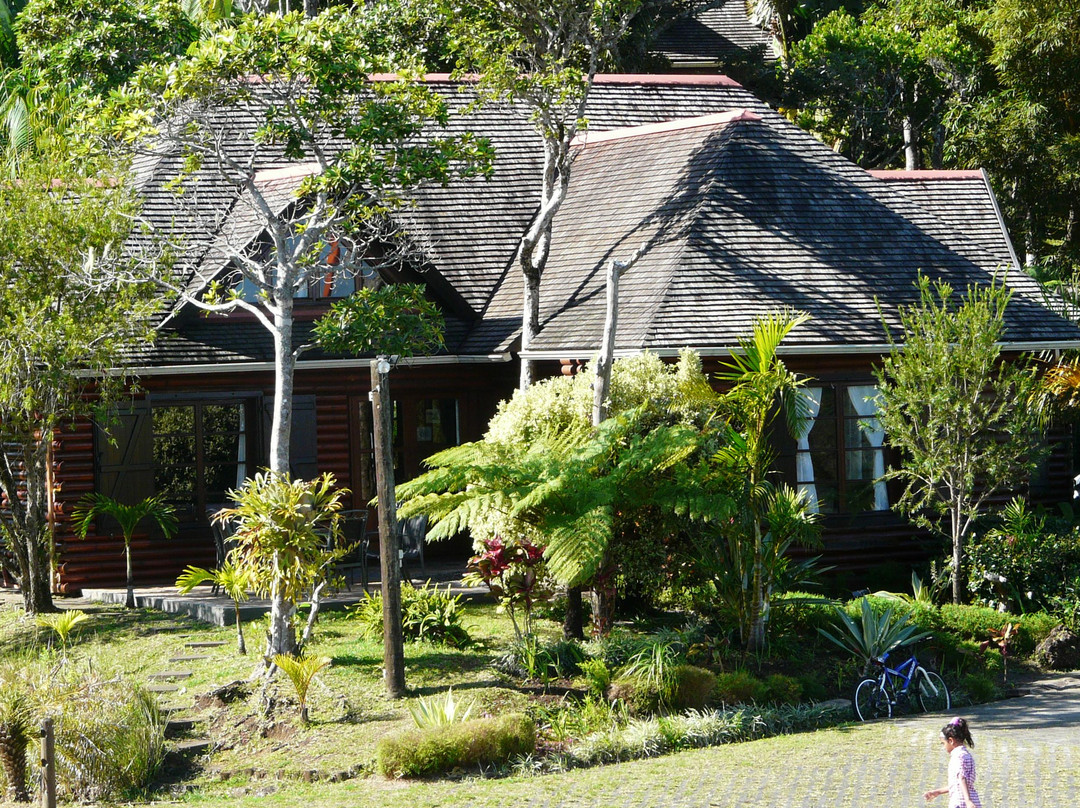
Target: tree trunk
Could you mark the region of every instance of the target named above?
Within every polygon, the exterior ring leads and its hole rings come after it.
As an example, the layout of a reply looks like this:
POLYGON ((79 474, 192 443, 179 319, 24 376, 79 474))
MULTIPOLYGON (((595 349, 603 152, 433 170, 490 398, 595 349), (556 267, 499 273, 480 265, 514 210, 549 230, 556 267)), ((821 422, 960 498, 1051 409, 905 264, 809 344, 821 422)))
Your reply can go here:
POLYGON ((285 597, 278 572, 280 562, 279 553, 275 552, 273 564, 274 570, 274 579, 271 586, 268 641, 266 652, 267 672, 270 676, 275 668, 272 661, 277 654, 296 655, 297 647, 294 619, 296 609, 295 604, 285 597))
POLYGON ((51 527, 48 518, 48 476, 47 471, 48 445, 45 434, 51 439, 52 429, 34 437, 23 449, 23 460, 25 479, 25 504, 21 529, 22 552, 18 554, 21 566, 25 566, 20 583, 26 614, 36 614, 56 611, 51 594, 52 574, 50 561, 51 527))
POLYGON ((963 592, 962 581, 962 558, 963 538, 960 534, 960 514, 957 506, 952 506, 951 511, 953 550, 952 560, 953 568, 953 604, 961 604, 963 592))
POLYGON ((606 557, 601 563, 592 583, 593 603, 592 632, 594 636, 605 637, 609 635, 614 625, 616 613, 616 599, 615 572, 606 557))
MULTIPOLYGON (((521 353, 529 349, 539 329, 540 272, 523 271, 524 284, 523 315, 521 341, 521 353)), ((526 391, 535 379, 535 372, 534 361, 520 355, 520 369, 519 388, 526 391)))
POLYGON ((246 645, 242 625, 240 610, 240 606, 238 602, 234 601, 235 623, 236 623, 238 647, 238 654, 242 655, 246 655, 246 645))
POLYGON ((905 161, 905 170, 912 171, 920 169, 920 158, 914 122, 910 116, 905 116, 903 120, 903 130, 905 161))
POLYGON ((584 640, 584 613, 582 591, 580 586, 567 588, 566 599, 566 612, 563 625, 563 637, 568 640, 584 640))
POLYGON ((397 525, 393 470, 392 413, 389 380, 389 362, 385 356, 371 361, 371 386, 372 392, 379 527, 381 586, 383 606, 384 676, 388 696, 396 699, 406 695, 404 664, 401 603, 401 563, 397 525))
POLYGON ((290 445, 295 364, 296 360, 292 348, 293 306, 291 293, 287 300, 275 300, 276 310, 274 317, 275 381, 270 447, 270 471, 282 474, 290 474, 290 445))
POLYGON ((129 542, 125 541, 126 582, 126 596, 125 607, 131 609, 135 609, 135 601, 133 589, 133 577, 131 551, 129 542))
POLYGON ((755 517, 754 532, 754 565, 752 573, 752 593, 753 601, 751 605, 749 630, 747 638, 747 650, 758 653, 764 650, 768 615, 767 594, 764 587, 762 565, 762 538, 760 526, 755 517))
POLYGON ((595 367, 593 414, 593 425, 598 426, 608 416, 608 400, 610 396, 610 383, 618 315, 619 282, 622 272, 619 263, 613 260, 607 265, 606 282, 606 315, 600 350, 595 367))

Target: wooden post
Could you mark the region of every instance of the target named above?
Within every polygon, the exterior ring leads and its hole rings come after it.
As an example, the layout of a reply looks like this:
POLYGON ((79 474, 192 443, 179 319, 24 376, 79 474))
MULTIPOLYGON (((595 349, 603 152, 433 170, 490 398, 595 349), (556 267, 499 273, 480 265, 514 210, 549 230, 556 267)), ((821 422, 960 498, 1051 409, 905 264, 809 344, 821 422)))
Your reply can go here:
POLYGON ((401 562, 397 527, 394 476, 392 423, 393 411, 389 385, 390 359, 383 355, 370 362, 374 429, 374 443, 378 505, 381 583, 383 604, 384 676, 388 694, 391 698, 402 698, 406 692, 405 681, 401 605, 401 562))
POLYGON ((53 718, 45 718, 42 722, 40 733, 42 750, 41 765, 42 787, 42 802, 43 808, 56 808, 57 803, 56 796, 56 780, 54 734, 53 718))

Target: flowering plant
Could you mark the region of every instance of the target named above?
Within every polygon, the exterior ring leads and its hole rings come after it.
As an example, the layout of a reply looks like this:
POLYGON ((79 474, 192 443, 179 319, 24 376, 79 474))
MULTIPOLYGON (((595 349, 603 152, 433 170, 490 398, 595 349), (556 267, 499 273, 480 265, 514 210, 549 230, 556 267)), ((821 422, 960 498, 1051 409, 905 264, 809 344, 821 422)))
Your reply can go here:
POLYGON ((508 541, 497 535, 494 539, 482 541, 482 551, 470 559, 465 582, 471 585, 485 584, 499 601, 499 611, 504 611, 509 615, 518 639, 532 633, 531 615, 535 603, 548 601, 554 593, 544 565, 543 549, 524 538, 508 541), (522 623, 517 622, 519 608, 522 616, 522 623))

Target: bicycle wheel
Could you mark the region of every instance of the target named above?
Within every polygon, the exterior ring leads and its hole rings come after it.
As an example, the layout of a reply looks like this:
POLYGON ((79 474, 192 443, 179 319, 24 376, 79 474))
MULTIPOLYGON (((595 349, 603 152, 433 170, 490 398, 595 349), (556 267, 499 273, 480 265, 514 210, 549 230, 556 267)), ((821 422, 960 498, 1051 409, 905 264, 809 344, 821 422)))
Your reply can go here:
POLYGON ((948 710, 952 704, 947 687, 941 677, 936 673, 920 668, 913 684, 919 704, 925 712, 936 712, 948 710))
POLYGON ((888 695, 876 679, 866 678, 859 682, 854 692, 853 701, 853 707, 856 718, 861 721, 866 721, 886 717, 891 717, 891 705, 888 695))

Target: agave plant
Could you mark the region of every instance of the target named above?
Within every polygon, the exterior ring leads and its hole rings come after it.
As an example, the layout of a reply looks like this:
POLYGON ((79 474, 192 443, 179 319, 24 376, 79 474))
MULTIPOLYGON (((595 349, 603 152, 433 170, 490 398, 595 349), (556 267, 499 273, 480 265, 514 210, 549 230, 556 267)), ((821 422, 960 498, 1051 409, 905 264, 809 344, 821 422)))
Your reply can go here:
POLYGON ((273 658, 273 663, 287 675, 295 688, 300 704, 300 718, 305 725, 309 722, 307 698, 310 687, 318 673, 333 662, 329 657, 304 655, 298 656, 279 654, 273 658))
POLYGON ((240 603, 248 599, 247 592, 251 582, 247 572, 239 569, 230 562, 226 562, 219 569, 209 570, 189 565, 178 578, 175 585, 181 594, 186 594, 202 583, 209 582, 221 588, 233 601, 237 633, 238 651, 239 655, 246 655, 246 645, 242 627, 240 603))
POLYGON ((416 725, 421 729, 435 728, 465 722, 470 716, 474 705, 472 701, 465 703, 455 699, 451 688, 442 696, 421 697, 416 702, 408 704, 407 707, 416 725))
POLYGON ((74 609, 47 614, 41 614, 36 617, 36 625, 50 630, 54 636, 59 639, 63 648, 67 647, 69 638, 76 627, 90 618, 83 610, 74 609))
POLYGON ((831 631, 819 627, 818 632, 841 648, 860 658, 867 664, 871 661, 898 647, 909 644, 930 634, 911 624, 908 615, 894 615, 891 607, 879 616, 875 614, 866 597, 861 599, 861 620, 855 621, 840 608, 836 609, 838 620, 831 631))
POLYGON ((85 538, 95 517, 103 515, 113 518, 119 525, 123 536, 126 565, 126 608, 135 608, 130 544, 136 528, 147 517, 155 520, 167 538, 171 537, 178 528, 174 508, 159 495, 148 497, 134 504, 124 504, 98 492, 82 497, 72 513, 76 531, 85 538))

